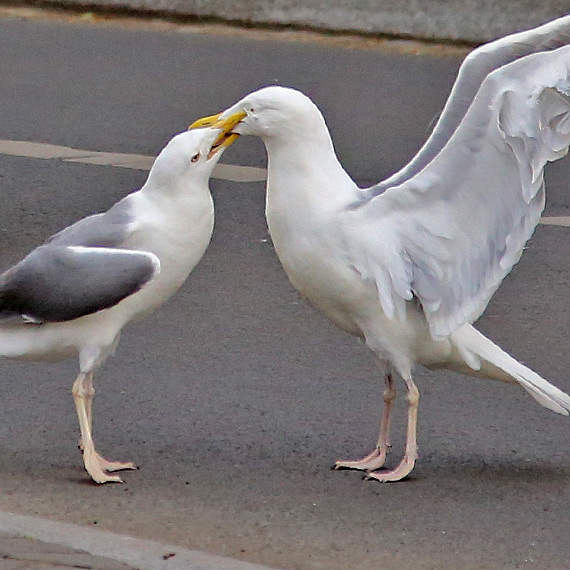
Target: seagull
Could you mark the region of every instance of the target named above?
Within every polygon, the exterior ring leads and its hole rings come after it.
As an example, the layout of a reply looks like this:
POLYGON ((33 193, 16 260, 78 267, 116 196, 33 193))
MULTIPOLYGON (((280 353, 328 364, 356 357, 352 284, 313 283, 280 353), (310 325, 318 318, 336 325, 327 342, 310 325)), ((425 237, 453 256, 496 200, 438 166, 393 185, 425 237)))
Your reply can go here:
POLYGON ((366 189, 359 188, 343 168, 336 155, 325 120, 313 100, 295 89, 271 85, 248 95, 222 113, 195 121, 191 128, 217 127, 228 133, 260 136, 268 156, 266 216, 274 247, 289 280, 304 297, 343 330, 364 340, 380 362, 385 381, 384 404, 378 440, 371 453, 362 459, 337 461, 334 467, 364 470, 367 478, 385 482, 399 481, 410 474, 418 457, 417 424, 419 393, 412 375, 417 363, 431 369, 449 369, 463 374, 518 384, 543 406, 565 416, 570 410, 570 397, 505 352, 471 325, 484 311, 493 294, 518 260, 538 223, 545 204, 544 165, 566 155, 570 141, 570 45, 570 17, 564 17, 530 31, 518 33, 477 48, 465 59, 441 116, 424 146, 407 166, 383 182, 366 189), (391 413, 396 393, 395 372, 404 380, 408 402, 406 442, 403 458, 393 469, 383 469, 390 446, 391 413))
POLYGON ((81 432, 80 446, 86 470, 96 483, 122 482, 120 477, 109 472, 136 468, 132 462, 106 460, 96 451, 92 435, 93 374, 115 350, 123 327, 130 321, 159 307, 175 293, 201 259, 211 239, 214 221, 214 207, 208 184, 211 173, 232 136, 223 136, 216 128, 199 131, 187 131, 175 136, 158 155, 142 188, 128 195, 105 212, 86 217, 54 235, 19 262, 0 275, 0 357, 35 360, 56 360, 78 355, 79 372, 72 389, 81 432))

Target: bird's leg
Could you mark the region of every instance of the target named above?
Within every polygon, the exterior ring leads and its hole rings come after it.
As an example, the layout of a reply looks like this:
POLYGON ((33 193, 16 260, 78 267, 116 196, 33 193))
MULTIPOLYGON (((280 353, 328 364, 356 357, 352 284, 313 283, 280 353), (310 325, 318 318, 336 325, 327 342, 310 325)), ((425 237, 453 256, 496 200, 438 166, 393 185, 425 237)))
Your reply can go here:
POLYGON ((83 373, 81 372, 74 383, 72 389, 75 404, 80 426, 81 436, 81 440, 80 444, 82 448, 84 464, 87 471, 96 483, 115 482, 122 482, 118 476, 110 476, 104 472, 103 468, 100 466, 93 442, 89 418, 87 402, 92 399, 92 395, 89 395, 84 384, 87 376, 89 376, 93 373, 83 373))
MULTIPOLYGON (((89 425, 90 433, 93 434, 93 430, 92 426, 93 422, 92 407, 95 391, 93 387, 93 372, 87 374, 84 383, 84 387, 86 391, 86 409, 89 425)), ((108 460, 102 457, 100 454, 96 453, 97 458, 102 469, 106 471, 115 471, 131 469, 136 469, 134 462, 112 461, 108 460)))
POLYGON ((337 461, 334 466, 335 469, 348 469, 371 470, 377 469, 384 465, 389 448, 391 415, 394 401, 396 396, 396 390, 392 375, 391 373, 387 373, 384 378, 385 382, 385 389, 383 394, 384 404, 378 441, 376 446, 370 454, 360 460, 346 461, 337 461))
MULTIPOLYGON (((93 372, 89 372, 84 375, 82 387, 83 396, 84 396, 86 414, 89 431, 89 433, 93 434, 92 423, 92 407, 93 399, 95 392, 93 385, 93 372)), ((81 435, 79 442, 79 449, 83 452, 84 448, 83 439, 83 435, 81 435)))
POLYGON ((82 450, 85 468, 94 480, 99 483, 112 482, 122 482, 121 477, 108 475, 105 471, 111 471, 125 469, 135 469, 134 463, 128 462, 119 462, 109 461, 105 459, 96 452, 92 436, 92 403, 94 392, 92 384, 92 372, 79 374, 72 388, 76 409, 79 421, 81 434, 80 447, 82 450))
POLYGON ((419 392, 410 375, 404 378, 407 390, 408 414, 407 433, 405 451, 403 458, 397 467, 391 470, 383 470, 375 472, 370 472, 365 478, 366 480, 373 479, 382 482, 392 482, 401 480, 405 477, 413 470, 415 462, 418 457, 417 444, 417 414, 419 402, 419 392))
POLYGON ((95 392, 93 385, 93 372, 89 372, 91 373, 86 374, 84 381, 84 387, 86 399, 85 403, 89 429, 92 435, 93 430, 92 426, 93 424, 92 411, 93 399, 95 392))

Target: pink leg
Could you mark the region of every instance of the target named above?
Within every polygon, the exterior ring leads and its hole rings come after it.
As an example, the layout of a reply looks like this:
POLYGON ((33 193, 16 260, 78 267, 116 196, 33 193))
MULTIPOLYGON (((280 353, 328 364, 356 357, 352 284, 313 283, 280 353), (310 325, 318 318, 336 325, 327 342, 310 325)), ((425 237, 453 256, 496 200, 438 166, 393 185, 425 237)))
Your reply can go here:
POLYGON ((80 448, 82 450, 84 463, 86 469, 96 483, 115 482, 122 482, 121 477, 108 475, 105 471, 112 471, 124 469, 134 469, 136 468, 132 462, 119 462, 109 461, 105 459, 96 452, 92 436, 92 402, 94 394, 92 383, 93 373, 80 373, 75 382, 72 389, 81 431, 80 448))
MULTIPOLYGON (((84 399, 85 411, 87 418, 87 425, 90 433, 93 434, 92 423, 92 405, 95 392, 93 385, 93 373, 88 373, 83 376, 83 378, 81 386, 78 385, 78 391, 80 391, 84 399)), ((81 434, 78 446, 82 453, 84 449, 83 438, 83 434, 81 434)), ((74 399, 75 397, 75 391, 74 393, 74 399)), ((77 382, 79 380, 79 376, 77 382)))
POLYGON ((392 482, 401 480, 409 474, 413 469, 418 456, 417 440, 416 436, 417 432, 417 414, 419 402, 419 392, 410 375, 405 379, 407 391, 408 413, 407 434, 405 452, 402 460, 398 466, 391 470, 384 470, 368 473, 365 479, 368 480, 373 479, 382 482, 392 482))
POLYGON ((386 386, 383 394, 384 404, 379 435, 378 441, 376 446, 370 454, 360 460, 346 461, 337 461, 334 466, 334 469, 345 469, 374 470, 379 468, 384 465, 390 446, 390 428, 391 416, 393 405, 396 395, 396 390, 391 372, 387 373, 384 378, 386 386))

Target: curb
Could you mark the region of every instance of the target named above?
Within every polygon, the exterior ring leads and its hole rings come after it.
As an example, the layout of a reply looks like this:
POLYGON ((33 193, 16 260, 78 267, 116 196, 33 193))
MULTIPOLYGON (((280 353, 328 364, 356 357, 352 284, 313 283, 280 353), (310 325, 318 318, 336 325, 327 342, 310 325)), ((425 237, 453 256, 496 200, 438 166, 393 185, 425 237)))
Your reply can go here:
POLYGON ((105 558, 131 566, 140 570, 275 570, 268 567, 161 543, 67 523, 57 522, 35 517, 0 511, 0 532, 50 544, 75 549, 79 549, 95 557, 105 558))
POLYGON ((530 28, 568 13, 568 0, 509 0, 507 10, 503 4, 494 0, 429 0, 422 2, 411 2, 407 0, 394 0, 385 3, 374 0, 315 0, 309 3, 295 0, 195 0, 36 0, 30 4, 76 9, 106 11, 167 17, 213 20, 233 24, 265 27, 269 26, 290 27, 328 32, 389 36, 417 40, 477 43, 486 42, 508 34, 530 28))

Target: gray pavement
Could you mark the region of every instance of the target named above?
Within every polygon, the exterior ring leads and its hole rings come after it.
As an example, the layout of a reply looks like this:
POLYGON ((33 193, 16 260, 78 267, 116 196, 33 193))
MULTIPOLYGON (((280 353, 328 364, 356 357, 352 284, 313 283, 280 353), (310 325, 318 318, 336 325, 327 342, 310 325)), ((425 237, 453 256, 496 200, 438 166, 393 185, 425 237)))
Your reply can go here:
MULTIPOLYGON (((419 424, 420 460, 411 478, 394 486, 364 483, 358 473, 330 471, 333 460, 367 453, 375 438, 381 401, 381 384, 372 356, 303 302, 284 278, 264 226, 263 182, 239 183, 218 179, 212 181, 217 216, 215 236, 206 256, 179 293, 156 314, 125 329, 117 354, 96 377, 95 434, 101 451, 116 459, 133 459, 142 469, 125 473, 125 485, 97 486, 89 481, 76 448, 77 422, 69 390, 76 373, 77 362, 45 363, 0 362, 0 508, 6 511, 183 548, 285 569, 484 570, 569 570, 570 421, 538 406, 524 391, 497 383, 479 382, 449 373, 418 370, 417 382, 422 395, 419 424)), ((361 50, 306 38, 293 41, 258 34, 197 32, 194 28, 148 29, 127 24, 27 20, 15 17, 0 19, 0 140, 33 142, 111 154, 150 156, 194 118, 218 111, 258 86, 275 81, 305 90, 323 108, 342 162, 361 184, 373 183, 397 169, 421 144, 430 121, 443 104, 460 61, 460 55, 408 52, 379 45, 361 50)), ((85 215, 104 209, 144 181, 144 171, 98 164, 0 154, 0 262, 3 268, 55 231, 85 215)), ((503 347, 568 392, 570 360, 567 345, 569 267, 567 227, 540 226, 520 262, 502 286, 478 326, 503 347)), ((569 216, 568 159, 548 168, 548 216, 569 216)), ((263 168, 264 152, 256 140, 243 139, 224 156, 225 163, 263 168)), ((402 450, 404 407, 400 401, 395 429, 395 455, 402 450)), ((0 526, 3 531, 57 544, 52 536, 0 526)), ((77 541, 65 546, 90 551, 77 541)))

